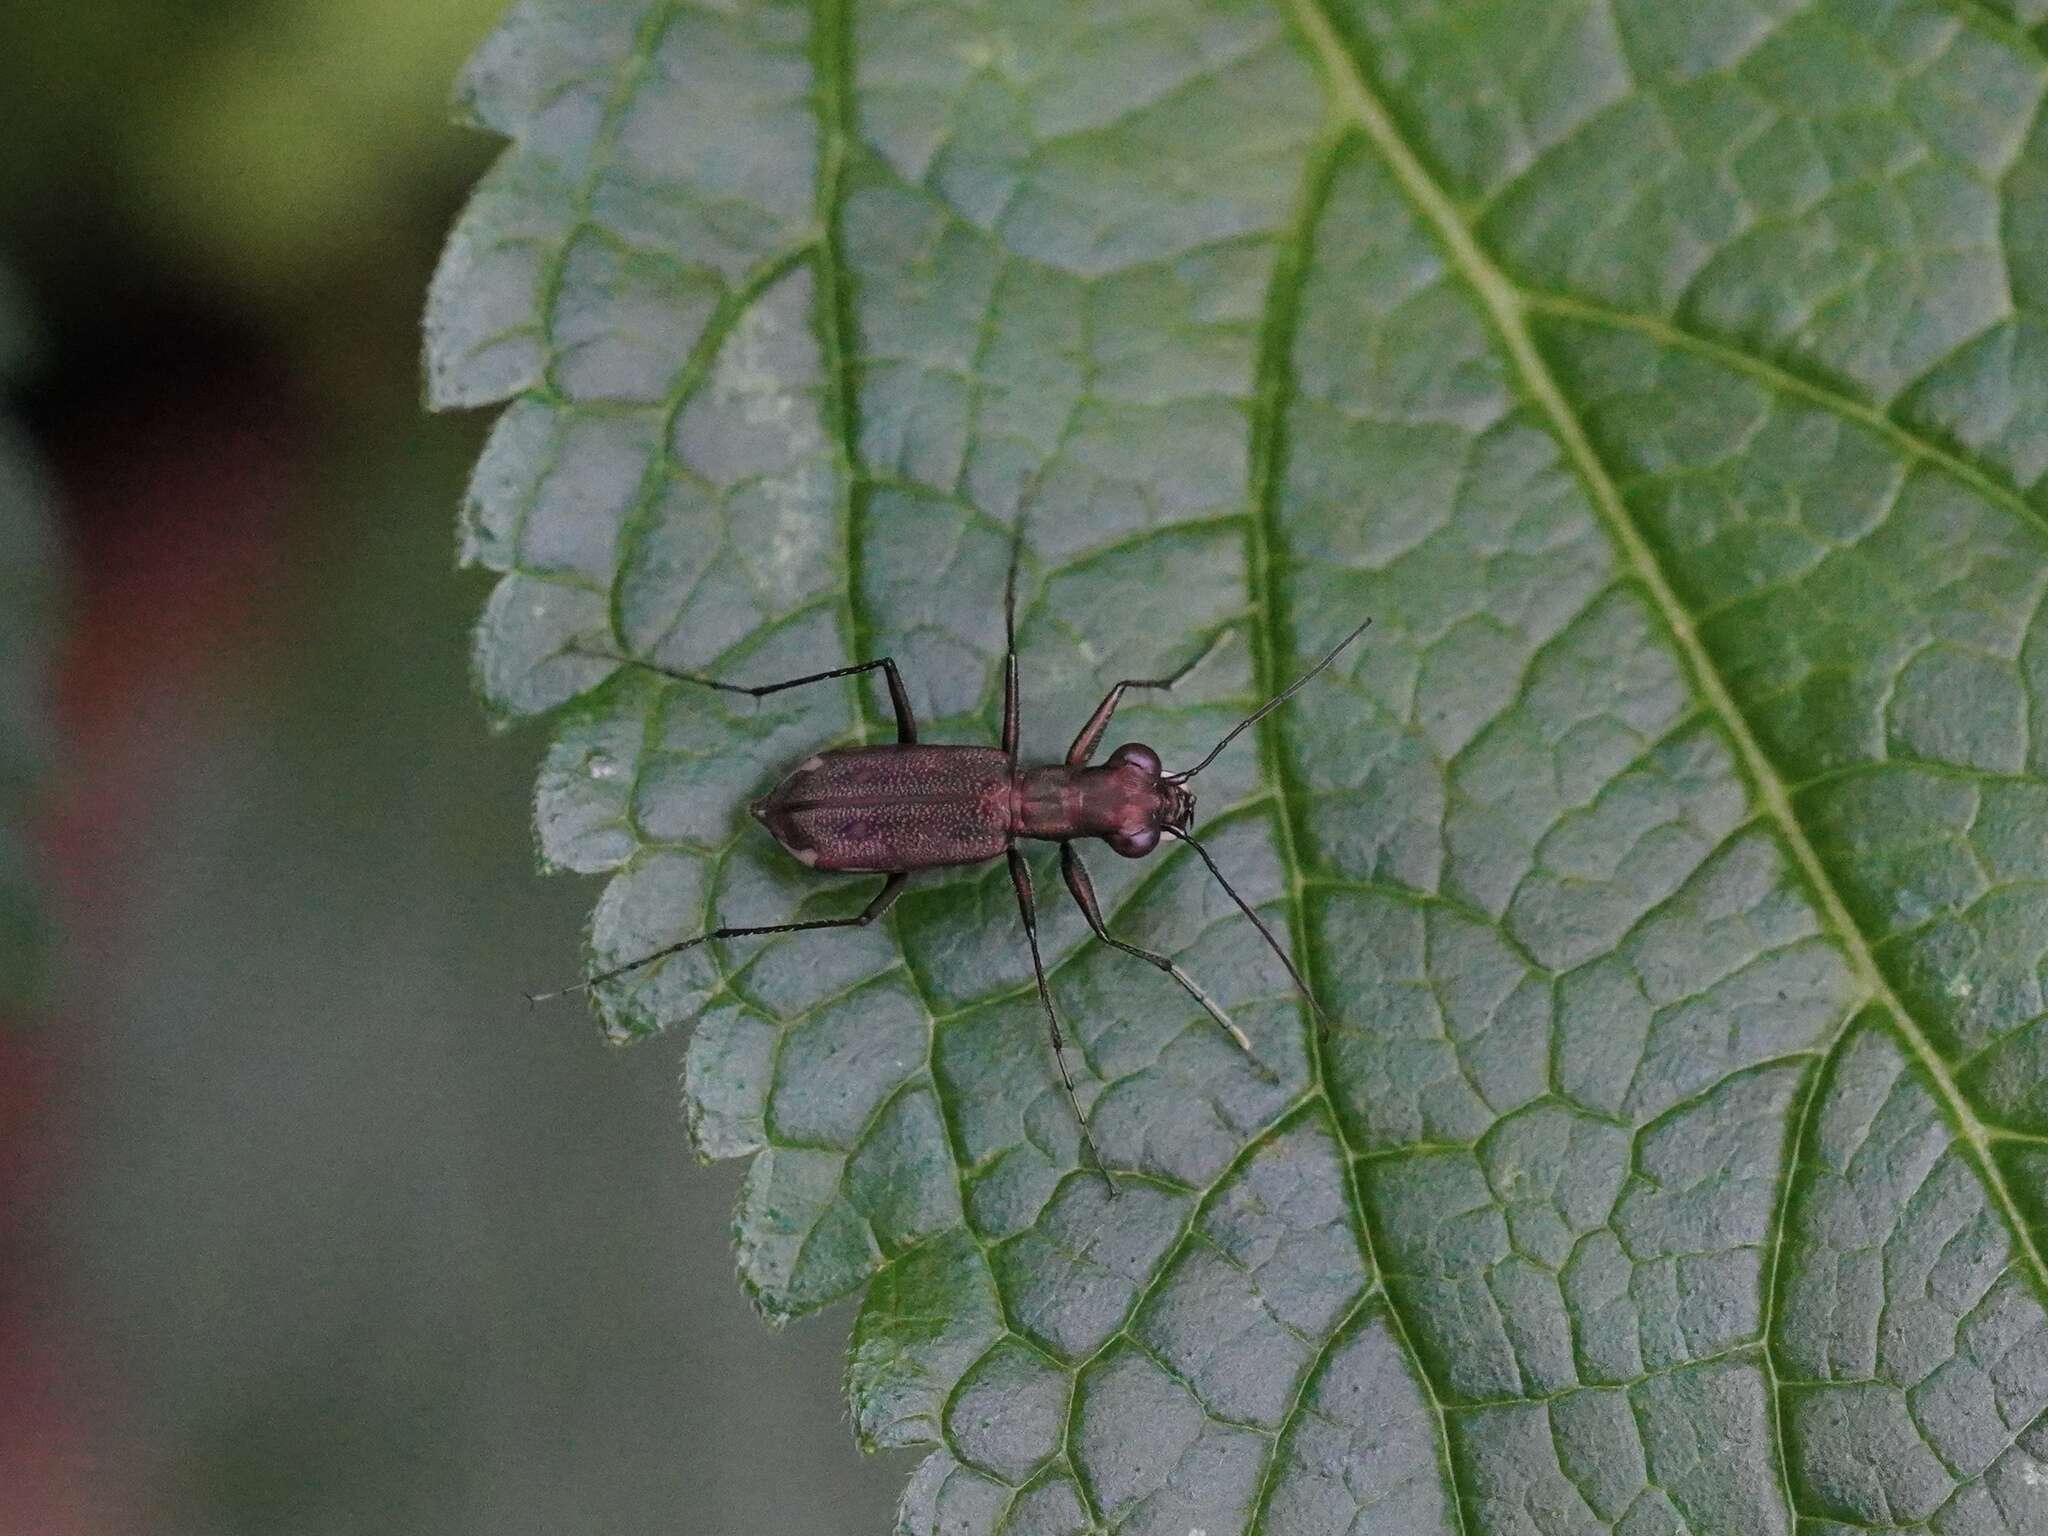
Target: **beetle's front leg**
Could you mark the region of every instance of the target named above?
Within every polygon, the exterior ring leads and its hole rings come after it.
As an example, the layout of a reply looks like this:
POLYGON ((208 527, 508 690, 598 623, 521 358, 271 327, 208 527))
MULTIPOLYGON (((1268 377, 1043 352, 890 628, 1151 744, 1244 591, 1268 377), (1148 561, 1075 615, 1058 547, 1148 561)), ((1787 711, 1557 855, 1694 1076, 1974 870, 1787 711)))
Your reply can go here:
POLYGON ((1172 977, 1232 1039, 1259 1072, 1270 1080, 1273 1074, 1257 1058, 1250 1041, 1241 1028, 1168 956, 1144 949, 1117 938, 1106 928, 1091 880, 1073 844, 1067 842, 1061 846, 1063 877, 1073 898, 1095 935, 1104 943, 1154 966, 1172 977))
POLYGON ((1133 688, 1170 690, 1188 675, 1214 648, 1213 642, 1167 677, 1154 679, 1129 679, 1117 682, 1107 693, 1071 745, 1065 760, 1069 766, 1086 766, 1092 758, 1126 690, 1133 688))

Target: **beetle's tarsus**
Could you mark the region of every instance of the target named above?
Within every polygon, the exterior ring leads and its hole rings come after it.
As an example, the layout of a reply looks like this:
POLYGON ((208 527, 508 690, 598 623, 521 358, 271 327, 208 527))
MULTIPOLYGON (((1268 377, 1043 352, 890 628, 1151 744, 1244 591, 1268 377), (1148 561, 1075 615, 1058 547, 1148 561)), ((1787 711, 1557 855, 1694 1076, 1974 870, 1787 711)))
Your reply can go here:
POLYGON ((591 983, 588 979, 563 988, 547 991, 522 993, 531 1007, 535 1007, 588 989, 591 983))

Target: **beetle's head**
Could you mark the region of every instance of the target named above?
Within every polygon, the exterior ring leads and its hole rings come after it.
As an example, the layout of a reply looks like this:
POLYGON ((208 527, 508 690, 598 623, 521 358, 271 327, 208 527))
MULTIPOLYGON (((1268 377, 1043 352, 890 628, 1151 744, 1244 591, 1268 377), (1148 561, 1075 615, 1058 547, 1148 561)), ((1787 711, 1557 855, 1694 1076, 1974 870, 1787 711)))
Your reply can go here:
POLYGON ((1140 857, 1152 852, 1165 830, 1185 832, 1192 827, 1195 797, 1181 782, 1164 774, 1159 756, 1148 746, 1135 742, 1118 747, 1105 765, 1128 782, 1128 813, 1122 831, 1105 838, 1113 850, 1126 857, 1140 857))

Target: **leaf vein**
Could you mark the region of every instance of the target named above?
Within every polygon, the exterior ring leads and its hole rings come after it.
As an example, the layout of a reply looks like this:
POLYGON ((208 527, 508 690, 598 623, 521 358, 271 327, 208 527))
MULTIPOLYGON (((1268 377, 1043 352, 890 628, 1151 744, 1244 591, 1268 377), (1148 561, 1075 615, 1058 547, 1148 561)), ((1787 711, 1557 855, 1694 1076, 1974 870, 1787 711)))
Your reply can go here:
MULTIPOLYGON (((1315 226, 1328 200, 1344 140, 1340 135, 1323 144, 1306 168, 1288 236, 1279 248, 1265 301, 1253 410, 1249 481, 1253 514, 1247 522, 1248 578, 1261 622, 1252 627, 1254 672, 1260 694, 1271 696, 1282 684, 1277 671, 1291 652, 1276 569, 1281 543, 1277 520, 1285 413, 1294 392, 1290 362, 1302 279, 1315 226)), ((1307 920, 1306 881, 1297 832, 1304 798, 1290 779, 1275 722, 1254 728, 1264 778, 1273 786, 1275 834, 1287 876, 1288 929, 1299 970, 1312 989, 1316 978, 1307 920)), ((1329 1089, 1328 1039, 1307 1011, 1301 1009, 1311 1090, 1342 1152, 1346 1203, 1353 1218, 1369 1296, 1378 1284, 1377 1250, 1356 1172, 1359 1149, 1351 1144, 1329 1089)), ((1440 1470, 1461 1536, 1468 1529, 1441 1398, 1390 1292, 1385 1293, 1390 1328, 1431 1404, 1440 1470)), ((1313 1365, 1290 1414, 1281 1424, 1256 1498, 1250 1532, 1257 1536, 1258 1516, 1278 1478, 1281 1449, 1313 1373, 1313 1365)))
MULTIPOLYGON (((1947 472, 1988 501, 2037 526, 2048 527, 2048 512, 2030 502, 2020 490, 1988 469, 1894 418, 1886 411, 1748 351, 1661 318, 1623 310, 1575 296, 1518 288, 1489 264, 1488 269, 1511 309, 1550 315, 1642 335, 1659 344, 1701 356, 1753 379, 1777 393, 1795 397, 1864 426, 1883 437, 1907 457, 1947 472)), ((1472 249, 1478 260, 1488 261, 1473 242, 1472 249)), ((1527 349, 1535 357, 1533 341, 1527 349)))

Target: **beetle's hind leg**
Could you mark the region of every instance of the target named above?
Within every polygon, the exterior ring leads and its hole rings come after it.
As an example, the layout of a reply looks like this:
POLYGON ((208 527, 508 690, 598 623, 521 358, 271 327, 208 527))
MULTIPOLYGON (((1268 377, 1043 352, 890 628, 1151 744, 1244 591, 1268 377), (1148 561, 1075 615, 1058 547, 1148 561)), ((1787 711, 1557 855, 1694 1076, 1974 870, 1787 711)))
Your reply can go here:
POLYGON ((721 927, 660 949, 588 977, 575 985, 548 992, 528 995, 528 1002, 537 1004, 594 987, 710 941, 825 929, 869 926, 894 904, 909 876, 893 872, 867 906, 855 916, 768 925, 721 927))
POLYGON ((1103 1163, 1078 1097, 1064 1054, 1064 1042, 1047 980, 1037 935, 1033 889, 1028 866, 1022 854, 1014 846, 1007 850, 1008 865, 1028 940, 1037 990, 1048 1021, 1054 1058, 1088 1155, 1112 1195, 1117 1194, 1117 1186, 1103 1163))
POLYGON ((1097 938, 1116 949, 1151 964, 1173 978, 1243 1052, 1255 1071, 1270 1082, 1278 1079, 1258 1058, 1246 1033, 1170 957, 1135 946, 1110 934, 1101 914, 1092 882, 1073 844, 1062 844, 1062 873, 1071 894, 1097 938))

